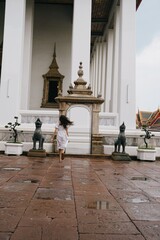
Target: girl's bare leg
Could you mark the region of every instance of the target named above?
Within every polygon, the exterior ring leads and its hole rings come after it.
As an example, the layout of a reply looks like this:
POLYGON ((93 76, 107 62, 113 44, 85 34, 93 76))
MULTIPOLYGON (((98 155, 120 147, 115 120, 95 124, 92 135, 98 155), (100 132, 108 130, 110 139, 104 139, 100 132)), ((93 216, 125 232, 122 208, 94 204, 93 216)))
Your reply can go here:
POLYGON ((62 149, 59 149, 59 161, 61 164, 62 160, 62 149))
POLYGON ((64 158, 64 149, 59 149, 59 162, 63 162, 62 161, 64 158))

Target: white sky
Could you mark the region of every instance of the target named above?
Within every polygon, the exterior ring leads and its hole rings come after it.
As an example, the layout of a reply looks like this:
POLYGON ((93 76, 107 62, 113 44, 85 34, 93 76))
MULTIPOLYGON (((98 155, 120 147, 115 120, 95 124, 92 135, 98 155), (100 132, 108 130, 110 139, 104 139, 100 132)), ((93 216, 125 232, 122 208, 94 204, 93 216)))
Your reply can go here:
POLYGON ((142 110, 155 111, 160 105, 160 0, 142 0, 141 5, 140 5, 136 15, 137 20, 136 24, 137 32, 137 43, 136 64, 136 110, 142 110))

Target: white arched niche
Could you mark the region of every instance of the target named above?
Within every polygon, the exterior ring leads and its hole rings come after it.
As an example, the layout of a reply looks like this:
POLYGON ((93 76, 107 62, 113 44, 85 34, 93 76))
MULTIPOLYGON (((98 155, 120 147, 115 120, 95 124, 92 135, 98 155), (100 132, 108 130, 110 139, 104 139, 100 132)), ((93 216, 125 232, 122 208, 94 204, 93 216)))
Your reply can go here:
POLYGON ((72 105, 67 111, 67 117, 75 124, 70 128, 69 129, 69 143, 67 147, 67 153, 80 154, 89 154, 91 151, 91 110, 89 107, 82 105, 72 105))

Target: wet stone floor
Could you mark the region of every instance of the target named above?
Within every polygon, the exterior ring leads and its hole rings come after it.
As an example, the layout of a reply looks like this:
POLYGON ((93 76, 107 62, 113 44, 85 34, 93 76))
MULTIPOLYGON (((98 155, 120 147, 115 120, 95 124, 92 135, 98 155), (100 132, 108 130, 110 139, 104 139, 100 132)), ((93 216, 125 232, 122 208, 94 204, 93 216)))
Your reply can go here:
POLYGON ((0 155, 0 240, 145 240, 160 240, 160 161, 152 162, 147 162, 133 161, 127 162, 98 158, 82 158, 66 156, 65 160, 61 163, 58 163, 58 157, 51 157, 41 158, 22 156, 10 156, 0 155))

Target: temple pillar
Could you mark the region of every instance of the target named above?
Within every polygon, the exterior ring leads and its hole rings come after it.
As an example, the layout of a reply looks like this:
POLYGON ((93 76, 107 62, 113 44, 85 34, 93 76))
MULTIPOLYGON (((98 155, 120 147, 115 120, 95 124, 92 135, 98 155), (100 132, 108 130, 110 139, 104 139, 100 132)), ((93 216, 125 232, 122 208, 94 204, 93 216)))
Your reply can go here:
POLYGON ((90 79, 89 75, 90 69, 90 42, 91 22, 91 16, 92 0, 74 0, 73 19, 72 41, 72 60, 71 67, 72 65, 71 74, 71 81, 74 82, 77 76, 76 72, 77 66, 79 62, 83 62, 86 79, 90 79))
POLYGON ((136 112, 135 101, 136 103, 135 94, 135 41, 136 31, 135 27, 136 19, 136 0, 129 1, 127 0, 121 0, 120 3, 120 45, 119 50, 120 48, 119 57, 119 87, 118 91, 119 93, 118 98, 118 102, 119 124, 123 123, 124 122, 126 126, 127 129, 135 129, 136 125, 136 121, 135 120, 136 116, 136 112))
MULTIPOLYGON (((101 77, 102 75, 101 80, 101 91, 100 91, 102 95, 103 100, 105 97, 105 89, 104 85, 105 87, 106 77, 106 64, 107 56, 106 58, 107 54, 107 50, 106 41, 103 41, 102 44, 102 73, 101 77)), ((105 111, 105 103, 103 103, 101 111, 102 110, 104 113, 105 111)))
POLYGON ((15 1, 6 0, 5 7, 5 13, 4 36, 3 45, 2 68, 1 76, 0 97, 0 104, 1 120, 1 124, 6 124, 7 122, 12 121, 15 116, 19 114, 21 98, 21 83, 23 76, 23 62, 24 40, 25 18, 26 0, 13 0, 15 1))
POLYGON ((27 0, 26 5, 26 11, 25 30, 24 48, 24 52, 23 71, 23 75, 21 87, 21 93, 22 91, 21 98, 21 109, 25 110, 29 110, 30 90, 31 75, 32 57, 32 50, 33 34, 33 30, 34 12, 34 0, 27 0))
POLYGON ((106 67, 107 65, 106 74, 106 79, 104 87, 105 89, 105 102, 104 111, 109 112, 111 111, 110 107, 111 101, 111 90, 112 74, 112 67, 113 51, 113 31, 111 28, 108 32, 107 43, 107 52, 106 67))
POLYGON ((119 7, 117 7, 116 10, 114 18, 114 35, 113 52, 113 57, 112 74, 112 85, 111 106, 111 112, 117 112, 118 110, 118 85, 119 71, 118 73, 119 67, 119 29, 120 25, 119 16, 119 7))

